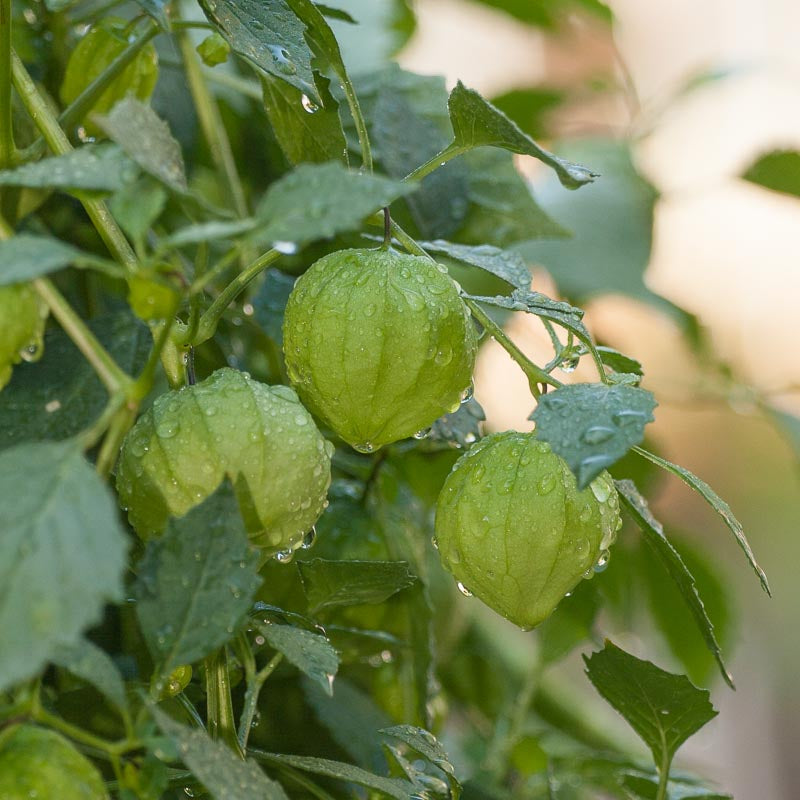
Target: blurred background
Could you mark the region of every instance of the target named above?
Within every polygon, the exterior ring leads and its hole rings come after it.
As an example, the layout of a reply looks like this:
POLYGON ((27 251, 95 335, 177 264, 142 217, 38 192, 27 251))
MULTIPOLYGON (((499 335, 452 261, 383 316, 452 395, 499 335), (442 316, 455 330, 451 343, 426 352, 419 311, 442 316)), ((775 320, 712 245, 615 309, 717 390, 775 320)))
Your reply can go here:
MULTIPOLYGON (((586 323, 600 341, 644 362, 646 386, 660 401, 649 436, 658 453, 704 477, 731 504, 772 584, 773 599, 766 598, 719 519, 679 481, 660 477, 648 490, 654 511, 668 531, 705 554, 729 588, 723 611, 728 660, 739 689, 732 693, 710 672, 707 681, 720 716, 682 750, 680 762, 716 780, 738 798, 794 799, 800 748, 800 702, 795 673, 800 662, 800 535, 800 356, 798 238, 800 223, 800 177, 791 173, 792 163, 762 161, 760 173, 750 169, 767 152, 800 149, 800 4, 790 0, 611 0, 612 23, 600 3, 578 2, 565 14, 549 16, 556 3, 449 0, 416 0, 417 27, 397 57, 406 69, 445 76, 449 88, 459 79, 492 99, 536 137, 607 175, 575 195, 564 191, 530 158, 517 163, 531 179, 538 202, 551 217, 575 233, 573 240, 528 243, 520 248, 537 265, 533 288, 556 296, 560 289, 587 309, 586 323), (763 187, 783 178, 790 183, 788 194, 763 187)), ((523 374, 493 342, 483 349, 476 388, 491 429, 529 429, 532 403, 523 374)), ((508 320, 507 329, 528 354, 540 361, 552 351, 537 319, 519 313, 508 320)), ((680 667, 654 631, 640 630, 636 635, 609 627, 603 631, 665 667, 680 667)), ((582 365, 564 380, 595 380, 591 367, 582 365)), ((371 55, 367 46, 348 50, 367 67, 371 55)), ((353 16, 370 13, 370 2, 350 3, 353 16)), ((581 665, 574 658, 563 668, 577 672, 581 665)))

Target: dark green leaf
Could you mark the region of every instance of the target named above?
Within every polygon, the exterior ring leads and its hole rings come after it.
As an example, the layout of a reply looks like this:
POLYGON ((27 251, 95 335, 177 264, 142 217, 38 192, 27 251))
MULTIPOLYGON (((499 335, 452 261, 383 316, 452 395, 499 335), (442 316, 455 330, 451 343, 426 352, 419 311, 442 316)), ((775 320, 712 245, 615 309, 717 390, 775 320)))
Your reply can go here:
POLYGON ((314 3, 326 18, 340 20, 352 24, 357 24, 357 22, 348 12, 341 9, 332 7, 318 2, 314 3))
POLYGON ((434 422, 426 438, 430 441, 439 442, 447 442, 452 446, 467 447, 482 437, 481 424, 485 419, 485 414, 482 407, 474 398, 462 403, 456 411, 442 416, 434 422))
POLYGON ((105 652, 86 638, 75 642, 57 647, 51 657, 52 662, 91 684, 120 709, 128 708, 124 683, 120 673, 113 661, 105 652))
POLYGON ((529 87, 510 90, 502 94, 492 98, 491 103, 516 123, 524 132, 532 137, 545 137, 548 133, 545 122, 547 115, 564 100, 564 92, 553 88, 537 87, 529 87))
POLYGON ((215 800, 288 800, 280 784, 268 778, 254 762, 241 760, 225 744, 212 740, 203 729, 191 729, 177 723, 157 707, 152 707, 151 713, 161 729, 177 746, 181 759, 215 800))
POLYGON ((333 561, 316 558, 306 562, 300 562, 298 566, 311 613, 316 613, 324 608, 381 603, 398 592, 411 586, 416 579, 409 571, 409 565, 403 561, 333 561))
POLYGON ((331 162, 324 164, 302 164, 271 185, 258 206, 257 214, 265 223, 258 233, 259 239, 272 242, 288 242, 297 245, 357 228, 365 217, 398 198, 412 191, 414 187, 376 175, 364 174, 349 170, 339 163, 331 162))
POLYGON ((706 501, 721 517, 733 535, 759 579, 762 587, 767 594, 771 596, 768 580, 763 570, 758 564, 744 533, 741 523, 737 520, 728 504, 720 498, 708 484, 685 468, 674 464, 642 448, 634 447, 635 451, 648 460, 665 470, 674 474, 695 491, 699 493, 706 501))
POLYGON ((229 43, 233 51, 245 58, 261 70, 287 82, 306 94, 317 104, 321 102, 315 87, 311 63, 312 55, 304 36, 304 25, 292 11, 286 0, 199 0, 205 14, 229 43))
POLYGON ((180 146, 172 135, 166 122, 159 117, 150 107, 130 95, 116 104, 107 116, 95 116, 95 121, 143 170, 159 180, 167 187, 180 194, 186 193, 188 189, 183 160, 180 146))
POLYGON ((483 4, 500 10, 527 24, 537 27, 548 29, 556 27, 566 14, 579 8, 583 8, 606 22, 612 22, 612 13, 608 6, 600 0, 478 0, 483 4))
POLYGON ((602 362, 616 372, 641 376, 643 375, 643 371, 641 363, 635 359, 625 355, 614 349, 606 346, 597 346, 596 350, 602 362))
MULTIPOLYGON (((45 334, 44 354, 40 362, 16 366, 11 381, 0 394, 0 450, 22 442, 67 438, 75 435, 92 423, 102 411, 108 399, 107 392, 89 363, 61 329, 51 329, 45 334)), ((89 328, 106 348, 117 364, 129 374, 137 374, 143 366, 152 345, 152 338, 146 326, 127 311, 99 317, 89 323, 89 328)))
POLYGON ((264 279, 252 300, 254 311, 254 318, 257 323, 275 343, 282 345, 282 329, 284 313, 289 296, 294 286, 295 277, 275 269, 268 271, 264 279))
POLYGON ((123 229, 139 246, 143 246, 144 238, 163 211, 168 198, 168 193, 161 184, 149 176, 142 176, 138 181, 125 187, 114 194, 108 201, 109 208, 117 221, 123 229))
POLYGON ((765 154, 760 157, 746 170, 742 177, 746 180, 769 189, 794 196, 800 198, 800 152, 776 150, 765 154))
POLYGON ((643 533, 648 544, 679 590, 692 615, 709 651, 713 654, 723 677, 730 687, 734 688, 733 680, 725 665, 719 644, 714 631, 714 626, 709 618, 702 600, 698 593, 694 577, 677 551, 665 536, 660 522, 654 518, 645 499, 638 491, 631 481, 624 480, 615 482, 622 503, 632 516, 643 533))
POLYGON ((531 280, 531 274, 523 259, 516 253, 503 250, 491 245, 484 245, 472 246, 452 243, 443 240, 419 242, 427 252, 443 255, 465 264, 479 268, 499 277, 513 287, 527 290, 530 286, 531 280))
MULTIPOLYGON (((733 800, 731 795, 723 794, 699 785, 695 782, 685 782, 670 780, 668 783, 666 796, 663 800, 733 800)), ((632 793, 627 796, 641 800, 657 800, 659 782, 657 776, 649 776, 637 773, 630 773, 621 775, 621 785, 632 793)))
POLYGON ((388 778, 379 776, 353 765, 328 759, 254 751, 253 755, 260 760, 277 765, 284 765, 300 770, 340 780, 377 791, 383 795, 400 800, 410 800, 413 796, 413 786, 406 781, 396 778, 388 778))
POLYGON ((584 658, 589 678, 597 690, 626 720, 651 750, 655 763, 662 769, 668 768, 675 753, 684 741, 718 714, 709 701, 709 692, 693 686, 685 676, 666 672, 648 661, 640 660, 607 641, 604 649, 584 658))
POLYGON ((7 285, 24 282, 61 269, 73 263, 83 255, 80 251, 70 245, 50 237, 30 234, 18 234, 8 239, 0 241, 0 285, 7 285))
POLYGON ((342 58, 337 39, 320 9, 310 0, 285 0, 289 6, 306 27, 306 39, 316 55, 327 61, 333 71, 344 84, 349 81, 346 68, 342 58))
POLYGON ((108 143, 99 145, 85 145, 62 155, 49 157, 9 170, 0 170, 0 185, 55 189, 67 191, 78 190, 104 192, 116 191, 135 181, 138 171, 135 163, 117 146, 108 143))
POLYGON ((585 488, 603 470, 621 458, 633 446, 642 441, 646 424, 652 421, 656 402, 651 392, 633 387, 583 383, 563 386, 541 397, 537 407, 531 416, 536 423, 537 436, 550 444, 554 452, 564 458, 575 475, 580 489, 585 488))
POLYGON ((231 638, 252 604, 254 593, 261 581, 257 573, 258 555, 251 547, 241 518, 237 501, 230 483, 226 481, 213 495, 178 519, 171 519, 163 536, 149 544, 140 566, 136 589, 138 618, 149 648, 163 676, 178 666, 199 660, 231 638))
POLYGON ((554 169, 563 186, 573 190, 593 181, 599 175, 588 168, 555 155, 543 149, 502 112, 473 90, 467 88, 459 81, 450 95, 448 107, 454 134, 453 148, 462 151, 482 146, 496 146, 519 154, 532 155, 554 169))
POLYGON ((327 694, 333 695, 333 679, 338 669, 339 661, 337 653, 324 636, 299 628, 286 625, 266 624, 260 623, 257 627, 270 646, 284 655, 287 660, 310 678, 318 683, 327 694))
MULTIPOLYGON (((324 105, 313 103, 297 88, 266 74, 261 80, 264 106, 277 140, 290 163, 295 164, 306 162, 319 163, 342 159, 346 152, 347 147, 338 110, 338 103, 328 92, 324 92, 324 105)), ((324 86, 324 80, 320 78, 317 82, 324 86)))
POLYGON ((33 675, 51 659, 59 647, 77 642, 83 630, 99 619, 105 602, 121 600, 127 544, 113 497, 93 468, 85 460, 78 443, 71 441, 22 444, 0 453, 0 621, 0 692, 33 675))
POLYGON ((169 249, 211 241, 235 239, 239 235, 250 231, 259 224, 252 217, 233 221, 215 221, 193 224, 177 230, 159 242, 159 250, 163 251, 169 249))
POLYGON ((591 639, 595 619, 600 608, 601 602, 593 581, 581 581, 571 594, 560 602, 556 609, 536 630, 539 643, 539 654, 543 663, 549 664, 560 660, 581 643, 591 639))

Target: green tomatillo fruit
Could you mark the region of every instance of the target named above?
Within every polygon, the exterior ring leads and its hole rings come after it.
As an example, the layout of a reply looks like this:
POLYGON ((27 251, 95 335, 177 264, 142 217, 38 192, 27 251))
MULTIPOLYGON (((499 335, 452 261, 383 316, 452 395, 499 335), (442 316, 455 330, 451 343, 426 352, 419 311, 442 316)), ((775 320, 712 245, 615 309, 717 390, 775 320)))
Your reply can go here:
POLYGON ((609 473, 603 472, 583 492, 577 489, 576 481, 565 461, 551 451, 550 446, 531 433, 505 432, 485 437, 456 462, 443 487, 437 504, 435 535, 443 565, 455 576, 463 592, 474 594, 493 609, 523 629, 530 629, 542 622, 583 577, 588 577, 608 562, 608 549, 615 540, 621 522, 616 491, 609 473))
POLYGON ((39 359, 43 353, 43 336, 48 307, 29 284, 20 283, 0 287, 0 390, 6 385, 11 377, 13 364, 23 361, 34 361, 39 359))
POLYGON ((239 371, 223 367, 202 382, 163 394, 140 418, 124 440, 117 468, 117 488, 122 506, 128 510, 130 522, 139 535, 146 539, 162 532, 169 516, 181 516, 212 494, 227 474, 232 479, 247 530, 253 543, 269 554, 296 548, 322 512, 330 479, 330 463, 333 447, 323 437, 291 387, 263 385, 239 371))
POLYGON ((455 408, 471 381, 477 349, 477 335, 457 286, 443 267, 428 259, 383 248, 342 250, 321 258, 297 281, 287 304, 283 332, 288 374, 304 403, 348 443, 363 453, 414 434, 455 408))
MULTIPOLYGON (((66 106, 71 103, 130 45, 129 30, 131 21, 116 17, 105 17, 93 26, 77 44, 69 58, 60 91, 61 100, 66 106)), ((120 100, 131 94, 143 101, 149 100, 158 79, 158 57, 154 44, 150 42, 139 51, 131 62, 118 74, 93 105, 90 114, 105 114, 120 100)), ((87 134, 94 136, 102 136, 102 131, 90 121, 83 121, 87 134)))
POLYGON ((29 724, 9 726, 0 733, 0 797, 4 800, 27 800, 31 798, 67 800, 107 800, 109 796, 105 789, 103 779, 94 765, 59 733, 29 724))

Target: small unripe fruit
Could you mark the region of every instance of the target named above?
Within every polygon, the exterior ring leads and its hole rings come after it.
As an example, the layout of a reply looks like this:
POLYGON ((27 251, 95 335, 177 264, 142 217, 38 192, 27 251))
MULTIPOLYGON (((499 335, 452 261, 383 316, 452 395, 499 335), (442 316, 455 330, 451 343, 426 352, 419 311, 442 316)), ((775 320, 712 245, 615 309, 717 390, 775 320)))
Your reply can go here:
POLYGON ((269 554, 298 546, 324 508, 330 477, 331 444, 324 439, 293 390, 285 386, 267 386, 238 371, 224 367, 200 383, 165 393, 141 416, 124 441, 117 468, 117 487, 122 506, 128 510, 130 522, 139 535, 146 539, 162 532, 169 516, 181 516, 212 494, 227 474, 232 480, 251 541, 269 554))
POLYGON ((29 284, 20 283, 0 287, 0 390, 4 387, 11 378, 12 366, 22 360, 33 361, 41 357, 43 350, 43 334, 48 311, 47 306, 29 284))
POLYGON ((91 762, 85 757, 59 733, 29 724, 11 726, 0 732, 0 797, 4 800, 27 800, 31 798, 67 800, 109 800, 101 775, 91 762))
POLYGON ((591 576, 596 565, 603 566, 608 560, 607 548, 613 543, 621 523, 616 490, 610 476, 605 471, 583 491, 578 491, 575 479, 565 462, 533 434, 507 432, 487 436, 456 462, 443 487, 438 501, 435 528, 437 544, 442 562, 464 588, 506 618, 527 631, 542 622, 583 577, 591 576))
POLYGON ((365 452, 412 435, 433 423, 438 417, 457 408, 461 395, 470 384, 477 350, 477 337, 468 310, 459 295, 458 288, 445 269, 431 260, 382 248, 338 251, 321 258, 298 280, 287 304, 284 325, 284 349, 289 376, 305 404, 353 447, 365 452))

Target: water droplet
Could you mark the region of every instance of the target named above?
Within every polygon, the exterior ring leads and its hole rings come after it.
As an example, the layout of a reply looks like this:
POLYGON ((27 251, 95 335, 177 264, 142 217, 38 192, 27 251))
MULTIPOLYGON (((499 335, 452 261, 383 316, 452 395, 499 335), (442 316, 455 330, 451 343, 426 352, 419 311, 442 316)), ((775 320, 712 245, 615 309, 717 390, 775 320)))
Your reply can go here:
POLYGON ((469 386, 464 389, 460 396, 460 400, 461 404, 469 402, 473 398, 474 394, 474 385, 470 382, 469 386))
POLYGON ((621 427, 624 427, 636 423, 643 424, 647 418, 646 414, 642 412, 633 410, 623 410, 615 412, 612 416, 612 419, 615 424, 621 427))
POLYGON ((462 583, 459 580, 457 583, 457 587, 461 594, 467 597, 472 597, 473 593, 462 583))
POLYGON ((537 490, 540 495, 547 495, 555 488, 557 481, 555 473, 550 473, 543 476, 539 481, 537 485, 537 490))
POLYGON ((294 556, 294 551, 290 549, 286 549, 277 552, 274 557, 277 562, 283 564, 287 564, 291 562, 294 556))
POLYGON ((305 534, 300 545, 301 549, 308 549, 312 547, 316 540, 317 532, 315 526, 311 526, 313 527, 307 532, 305 534))
POLYGON ((304 92, 301 98, 301 104, 303 108, 306 112, 311 114, 315 113, 319 110, 320 106, 312 101, 304 92))
POLYGON ((604 571, 607 567, 610 559, 610 552, 606 550, 601 551, 595 564, 593 569, 595 573, 600 573, 604 571))
POLYGON ((156 433, 159 438, 165 439, 174 437, 178 433, 179 427, 179 423, 177 419, 171 419, 169 420, 161 420, 156 427, 156 433))
POLYGON ((297 73, 297 66, 290 60, 288 50, 284 47, 277 45, 268 45, 267 48, 274 59, 275 65, 278 71, 285 75, 292 75, 297 73))
POLYGON ((563 372, 568 374, 574 372, 578 365, 581 357, 577 355, 569 355, 559 363, 559 369, 563 372))
POLYGON ((421 440, 426 438, 430 432, 431 428, 427 428, 419 431, 413 434, 413 439, 421 440))
POLYGON ((191 787, 187 786, 186 785, 183 789, 184 794, 188 797, 192 798, 195 797, 195 796, 194 792, 191 787))
POLYGON ((364 443, 353 445, 353 448, 359 452, 364 453, 370 453, 374 451, 374 445, 370 442, 364 442, 364 443))
POLYGON ((296 253, 298 249, 298 245, 294 242, 281 240, 273 242, 273 248, 284 255, 292 255, 296 253))
POLYGON ((31 363, 36 361, 41 357, 43 350, 41 342, 33 342, 19 351, 18 355, 23 361, 31 363))
POLYGON ((253 716, 250 727, 253 728, 257 728, 261 721, 261 712, 257 709, 253 716))
POLYGON ((434 362, 439 366, 445 366, 451 362, 453 357, 453 349, 449 346, 445 346, 437 351, 434 357, 434 362))
POLYGON ((45 411, 48 413, 53 413, 61 408, 61 403, 58 399, 48 402, 45 406, 45 411))
POLYGON ((603 503, 607 501, 610 495, 611 489, 607 481, 602 478, 594 481, 590 484, 591 490, 596 499, 600 502, 603 503))
POLYGON ((581 438, 584 443, 591 445, 600 444, 609 440, 615 435, 615 431, 609 427, 599 425, 590 427, 582 434, 581 438))
POLYGON ((438 551, 439 547, 436 537, 432 537, 431 539, 431 543, 434 549, 438 551))
POLYGON ((257 646, 261 646, 265 644, 266 640, 264 636, 260 634, 254 638, 254 641, 257 646))

